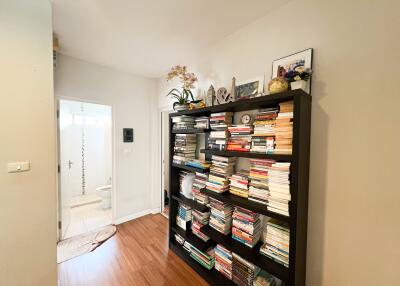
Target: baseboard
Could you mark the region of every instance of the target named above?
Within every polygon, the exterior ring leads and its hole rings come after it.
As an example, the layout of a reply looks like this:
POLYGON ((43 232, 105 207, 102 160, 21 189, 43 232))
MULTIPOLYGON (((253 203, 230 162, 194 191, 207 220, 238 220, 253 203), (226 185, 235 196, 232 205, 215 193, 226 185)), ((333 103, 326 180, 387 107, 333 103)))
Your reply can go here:
POLYGON ((161 213, 161 208, 153 208, 155 209, 151 209, 151 213, 154 214, 161 213))
POLYGON ((115 219, 114 224, 118 225, 140 217, 144 216, 148 214, 155 214, 160 212, 159 208, 154 208, 156 209, 149 209, 135 213, 130 215, 115 219))

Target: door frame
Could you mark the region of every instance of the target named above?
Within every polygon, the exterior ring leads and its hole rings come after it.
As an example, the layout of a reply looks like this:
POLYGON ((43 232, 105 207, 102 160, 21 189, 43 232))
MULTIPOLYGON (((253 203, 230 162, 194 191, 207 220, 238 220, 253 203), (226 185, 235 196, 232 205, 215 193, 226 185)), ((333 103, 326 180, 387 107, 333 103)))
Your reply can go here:
POLYGON ((117 199, 117 184, 116 149, 116 127, 116 108, 115 104, 106 101, 96 100, 91 100, 74 97, 60 96, 56 96, 55 108, 56 114, 56 124, 57 132, 56 130, 57 164, 57 204, 57 239, 59 242, 62 238, 62 218, 61 195, 61 172, 60 168, 61 164, 60 159, 61 159, 60 152, 60 140, 59 117, 59 110, 61 100, 66 100, 86 103, 90 103, 109 106, 111 107, 111 118, 112 122, 111 126, 112 150, 111 149, 112 157, 112 188, 111 192, 112 223, 115 224, 116 217, 117 199))
MULTIPOLYGON (((168 107, 160 108, 159 107, 158 112, 159 119, 158 121, 160 125, 159 139, 158 141, 160 145, 160 155, 159 159, 160 167, 160 184, 158 190, 162 191, 161 192, 161 205, 160 210, 161 208, 161 214, 165 216, 163 212, 164 212, 164 198, 165 200, 164 191, 164 179, 163 181, 164 173, 164 166, 163 161, 164 157, 163 146, 164 133, 162 132, 163 130, 163 113, 166 112, 168 113, 168 121, 169 119, 169 113, 173 112, 173 111, 169 105, 168 107)), ((169 164, 165 166, 167 167, 165 168, 169 168, 169 164)), ((169 130, 165 131, 169 133, 169 130)), ((168 141, 167 144, 169 144, 168 141)))

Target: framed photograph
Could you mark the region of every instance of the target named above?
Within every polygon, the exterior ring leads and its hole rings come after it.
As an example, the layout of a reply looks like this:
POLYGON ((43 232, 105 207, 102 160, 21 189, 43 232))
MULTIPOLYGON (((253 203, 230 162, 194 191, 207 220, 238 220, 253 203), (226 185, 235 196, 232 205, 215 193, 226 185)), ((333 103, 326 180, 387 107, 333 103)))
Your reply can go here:
POLYGON ((256 97, 262 94, 263 93, 264 83, 264 78, 262 77, 258 77, 253 79, 244 81, 243 82, 239 82, 236 84, 235 93, 235 100, 238 100, 251 98, 256 97))
MULTIPOLYGON (((282 58, 273 61, 271 79, 277 77, 284 77, 287 72, 298 69, 304 69, 308 68, 312 69, 313 48, 310 48, 282 58)), ((307 81, 306 91, 310 94, 311 80, 307 81)))

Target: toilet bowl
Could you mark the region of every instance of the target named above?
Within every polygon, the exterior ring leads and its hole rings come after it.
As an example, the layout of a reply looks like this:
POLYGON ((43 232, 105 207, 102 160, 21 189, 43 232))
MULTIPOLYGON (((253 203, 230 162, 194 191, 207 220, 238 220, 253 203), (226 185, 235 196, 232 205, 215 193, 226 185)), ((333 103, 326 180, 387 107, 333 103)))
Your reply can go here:
POLYGON ((109 209, 111 206, 111 195, 112 185, 105 185, 107 186, 103 186, 96 189, 97 194, 101 197, 102 201, 101 204, 101 208, 104 209, 109 209))

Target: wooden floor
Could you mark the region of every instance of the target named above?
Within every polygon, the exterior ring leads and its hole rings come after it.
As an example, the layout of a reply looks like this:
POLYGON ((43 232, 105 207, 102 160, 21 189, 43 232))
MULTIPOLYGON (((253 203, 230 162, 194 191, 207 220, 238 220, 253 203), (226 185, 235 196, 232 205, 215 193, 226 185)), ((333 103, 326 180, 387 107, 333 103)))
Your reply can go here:
POLYGON ((160 214, 155 215, 149 215, 117 226, 117 234, 94 251, 58 265, 60 286, 128 286, 132 285, 136 286, 158 286, 165 285, 187 286, 194 285, 199 286, 208 285, 199 275, 188 266, 178 257, 168 249, 168 222, 166 218, 160 214))

